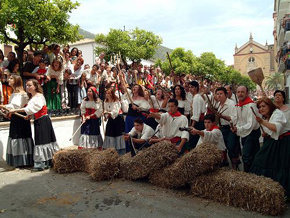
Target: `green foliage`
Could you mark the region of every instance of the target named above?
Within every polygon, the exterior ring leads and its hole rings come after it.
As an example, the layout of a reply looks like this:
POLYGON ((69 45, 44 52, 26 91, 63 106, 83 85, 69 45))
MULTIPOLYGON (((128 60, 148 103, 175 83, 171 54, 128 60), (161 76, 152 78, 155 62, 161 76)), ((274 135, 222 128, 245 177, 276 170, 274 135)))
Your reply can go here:
POLYGON ((284 87, 284 77, 283 73, 275 72, 277 73, 275 73, 271 75, 266 77, 265 85, 267 89, 272 90, 283 89, 284 87))
POLYGON ((224 62, 216 58, 216 56, 211 52, 203 52, 198 59, 199 63, 199 75, 205 76, 207 78, 214 80, 222 81, 223 76, 226 66, 224 62))
MULTIPOLYGON (((197 60, 196 58, 190 50, 186 51, 185 50, 184 48, 177 48, 175 49, 174 49, 170 55, 169 54, 172 63, 172 67, 173 67, 175 73, 180 74, 189 74, 197 71, 197 60)), ((171 69, 168 58, 164 62, 158 61, 158 65, 161 66, 162 70, 167 74, 169 74, 171 70, 171 69)))
MULTIPOLYGON (((223 61, 219 59, 211 52, 205 52, 200 55, 200 57, 195 57, 191 50, 186 51, 182 48, 175 48, 170 55, 170 57, 175 73, 180 74, 192 74, 196 76, 209 79, 213 81, 217 81, 221 82, 225 84, 240 85, 245 85, 251 90, 255 89, 255 85, 248 76, 244 76, 239 72, 233 68, 226 65, 223 61)), ((156 61, 156 66, 161 66, 162 70, 168 75, 171 71, 168 59, 162 62, 160 59, 156 61)))
POLYGON ((1 0, 0 17, 0 34, 6 42, 9 41, 18 44, 22 43, 26 45, 33 44, 43 44, 48 41, 59 43, 63 43, 75 41, 81 36, 78 33, 78 26, 71 25, 68 21, 69 17, 68 13, 69 13, 79 5, 78 2, 74 3, 69 0, 1 0), (15 38, 9 33, 8 28, 17 36, 15 38))
POLYGON ((96 42, 101 45, 96 47, 96 53, 99 54, 102 52, 106 52, 106 60, 110 60, 110 57, 120 53, 124 61, 128 59, 134 62, 138 62, 142 59, 148 59, 152 58, 155 53, 157 47, 162 43, 162 39, 158 36, 151 32, 143 30, 137 28, 129 31, 124 31, 116 29, 111 29, 107 35, 101 34, 97 34, 96 38, 96 42))
POLYGON ((47 42, 64 43, 76 41, 81 37, 78 32, 78 25, 73 25, 69 23, 69 13, 79 5, 78 1, 74 3, 70 0, 1 0, 0 13, 0 40, 3 42, 11 42, 19 46, 19 55, 22 57, 23 49, 28 45, 35 44, 33 45, 44 44, 47 42))

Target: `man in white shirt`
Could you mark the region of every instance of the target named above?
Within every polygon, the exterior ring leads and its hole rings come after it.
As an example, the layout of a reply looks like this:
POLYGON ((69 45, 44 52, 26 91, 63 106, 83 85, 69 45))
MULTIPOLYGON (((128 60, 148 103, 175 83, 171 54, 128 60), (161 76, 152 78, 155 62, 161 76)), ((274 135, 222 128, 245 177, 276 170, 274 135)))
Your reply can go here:
POLYGON ((104 52, 101 52, 99 56, 99 57, 96 58, 95 63, 96 64, 100 66, 102 63, 105 63, 105 58, 104 60, 105 54, 104 52))
POLYGON ((168 102, 168 112, 162 114, 156 113, 150 113, 147 117, 152 117, 158 120, 160 125, 160 134, 163 137, 151 139, 149 143, 155 143, 164 140, 168 140, 175 144, 177 149, 180 153, 184 153, 184 146, 187 141, 188 141, 189 137, 189 133, 186 131, 180 131, 180 128, 187 128, 188 126, 188 122, 187 118, 178 111, 178 101, 175 99, 170 99, 168 102))
MULTIPOLYGON (((136 149, 140 149, 143 147, 147 147, 151 144, 147 143, 150 138, 154 135, 154 130, 149 126, 145 124, 141 118, 138 118, 134 120, 134 126, 129 133, 124 136, 124 137, 126 141, 130 140, 130 136, 132 139, 133 144, 134 142, 134 146, 136 149)), ((132 152, 132 149, 131 150, 132 152)))
POLYGON ((240 150, 239 137, 231 131, 231 125, 235 124, 237 119, 237 113, 235 105, 235 103, 227 97, 227 90, 223 87, 218 87, 215 92, 217 97, 217 99, 219 102, 219 117, 220 129, 222 133, 225 144, 226 147, 228 151, 229 157, 231 161, 233 169, 237 169, 238 165, 240 162, 239 158, 240 150))
POLYGON ((230 99, 236 104, 238 103, 238 99, 235 93, 233 93, 233 89, 231 85, 226 85, 225 88, 227 92, 227 97, 230 99))
POLYGON ((239 101, 236 106, 237 110, 237 122, 236 126, 232 128, 232 131, 241 137, 242 149, 242 157, 244 165, 244 171, 249 172, 253 161, 256 154, 259 150, 260 146, 259 145, 259 138, 261 134, 259 124, 256 120, 256 118, 252 110, 258 115, 258 110, 256 105, 252 99, 248 95, 248 88, 244 86, 239 86, 237 89, 237 96, 239 101))
POLYGON ((196 134, 200 135, 199 142, 198 140, 197 146, 205 142, 211 143, 217 146, 218 149, 222 151, 225 151, 226 149, 222 133, 217 125, 216 126, 215 119, 215 115, 213 114, 207 114, 204 119, 205 129, 200 131, 194 128, 189 132, 192 134, 196 134))
MULTIPOLYGON (((206 105, 204 100, 200 94, 199 93, 199 83, 196 81, 191 81, 189 84, 189 90, 193 97, 192 98, 192 116, 191 118, 192 122, 191 126, 198 130, 202 130, 205 128, 204 125, 204 117, 206 110, 206 105)), ((198 135, 191 135, 190 138, 189 143, 191 147, 190 149, 194 148, 196 145, 198 141, 200 136, 198 135)))

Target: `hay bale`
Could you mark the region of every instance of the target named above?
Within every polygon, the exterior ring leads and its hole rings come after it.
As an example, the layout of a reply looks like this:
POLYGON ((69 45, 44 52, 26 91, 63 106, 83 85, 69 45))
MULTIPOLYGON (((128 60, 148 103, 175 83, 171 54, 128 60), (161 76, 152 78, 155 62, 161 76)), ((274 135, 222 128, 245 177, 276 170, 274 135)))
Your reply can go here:
POLYGON ((160 169, 169 165, 178 158, 178 152, 175 146, 171 142, 167 141, 163 141, 153 145, 150 147, 139 152, 136 156, 132 157, 128 154, 121 157, 120 164, 120 169, 122 177, 130 180, 134 180, 144 178, 148 176, 152 172, 160 169))
POLYGON ((54 170, 58 173, 70 173, 80 171, 85 171, 87 163, 86 163, 89 153, 94 152, 98 149, 82 149, 80 150, 61 150, 54 154, 53 159, 53 166, 54 170))
POLYGON ((119 172, 119 166, 120 162, 118 154, 114 148, 110 148, 102 151, 93 152, 88 155, 88 159, 86 171, 89 173, 91 178, 96 181, 99 181, 111 179, 117 176, 119 172))
POLYGON ((120 156, 120 171, 118 176, 121 178, 124 178, 125 177, 124 174, 126 171, 127 170, 123 170, 121 169, 126 169, 130 162, 132 159, 130 151, 129 153, 127 153, 124 155, 120 156))
POLYGON ((285 208, 284 191, 282 187, 279 183, 272 180, 272 179, 243 172, 236 171, 228 169, 220 169, 212 173, 195 178, 192 182, 191 191, 193 195, 214 200, 224 204, 241 208, 246 210, 255 211, 264 214, 276 216, 282 213, 285 208))
POLYGON ((90 177, 94 180, 98 181, 110 179, 118 175, 119 171, 119 157, 115 149, 108 149, 101 151, 97 149, 82 149, 80 150, 62 150, 56 153, 53 158, 54 170, 59 173, 69 173, 76 172, 80 171, 89 173, 90 177))
POLYGON ((195 177, 214 170, 221 164, 222 158, 221 151, 219 151, 215 145, 206 143, 202 143, 196 148, 181 157, 171 165, 158 171, 154 172, 149 176, 149 180, 152 184, 163 187, 168 188, 176 188, 181 187, 191 182, 195 177))

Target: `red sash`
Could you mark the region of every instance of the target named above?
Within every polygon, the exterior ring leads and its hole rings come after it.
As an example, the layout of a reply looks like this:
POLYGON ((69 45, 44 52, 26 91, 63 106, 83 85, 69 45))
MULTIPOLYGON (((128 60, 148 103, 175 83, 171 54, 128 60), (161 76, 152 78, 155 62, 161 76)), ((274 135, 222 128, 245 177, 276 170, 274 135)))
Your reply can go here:
POLYGON ((290 135, 290 131, 286 132, 279 136, 279 139, 281 139, 285 137, 290 135))
POLYGON ((91 116, 93 114, 96 112, 96 109, 92 108, 86 108, 85 116, 90 116, 92 117, 89 119, 97 119, 96 115, 91 116))
POLYGON ((180 140, 181 142, 181 137, 174 137, 170 139, 170 142, 175 144, 179 142, 180 140))
POLYGON ((43 106, 41 110, 34 114, 34 118, 37 119, 41 118, 42 116, 47 115, 47 106, 45 106, 47 105, 43 106))
POLYGON ((151 108, 150 107, 149 112, 154 113, 160 112, 159 111, 159 109, 151 108))
POLYGON ((204 120, 204 115, 205 117, 204 113, 201 113, 199 118, 199 122, 204 120))

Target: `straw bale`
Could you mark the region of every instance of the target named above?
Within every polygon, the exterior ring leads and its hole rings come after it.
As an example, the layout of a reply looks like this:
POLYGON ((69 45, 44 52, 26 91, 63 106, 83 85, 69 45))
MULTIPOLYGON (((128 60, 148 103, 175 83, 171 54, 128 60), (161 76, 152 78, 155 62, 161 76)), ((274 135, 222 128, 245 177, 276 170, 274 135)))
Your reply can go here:
POLYGON ((218 150, 216 145, 207 143, 203 143, 188 153, 181 157, 171 165, 158 171, 152 173, 149 177, 149 181, 153 184, 163 187, 168 188, 176 188, 184 186, 194 179, 196 177, 203 174, 214 170, 219 167, 220 163, 221 163, 222 159, 221 151, 218 150))
POLYGON ((88 161, 86 171, 89 173, 91 178, 96 181, 108 180, 113 178, 117 176, 119 172, 119 166, 120 162, 118 154, 114 148, 110 148, 105 150, 96 152, 90 153, 88 157, 88 161))
POLYGON ((126 171, 121 169, 126 169, 127 167, 125 166, 128 166, 132 159, 130 151, 129 153, 127 153, 124 155, 120 156, 120 170, 119 177, 121 178, 126 177, 122 174, 125 173, 125 172, 126 171))
POLYGON ((193 195, 206 198, 211 199, 224 204, 241 208, 246 210, 255 211, 267 215, 273 215, 273 216, 281 214, 285 208, 284 191, 282 187, 279 183, 272 180, 272 179, 243 172, 222 168, 214 172, 195 178, 192 182, 191 187, 191 191, 193 195))
POLYGON ((163 141, 158 143, 154 144, 150 147, 138 152, 136 156, 130 158, 129 153, 121 157, 120 164, 120 169, 122 177, 130 180, 134 180, 144 178, 148 176, 152 172, 160 169, 167 166, 173 162, 178 158, 178 152, 175 145, 168 141, 163 141))
POLYGON ((83 149, 79 150, 61 150, 54 154, 53 159, 53 167, 56 172, 61 173, 70 173, 80 171, 85 171, 87 163, 86 163, 89 153, 94 152, 97 150, 95 149, 83 149))

